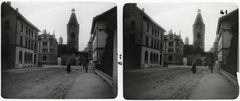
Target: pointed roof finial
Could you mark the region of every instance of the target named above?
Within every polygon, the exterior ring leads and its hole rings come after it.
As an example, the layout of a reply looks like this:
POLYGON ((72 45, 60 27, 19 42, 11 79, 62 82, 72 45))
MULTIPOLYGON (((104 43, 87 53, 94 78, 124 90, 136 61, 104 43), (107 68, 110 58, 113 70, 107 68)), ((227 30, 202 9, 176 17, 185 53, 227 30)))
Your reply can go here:
POLYGON ((75 9, 74 8, 71 10, 73 14, 74 12, 75 14, 75 9))
POLYGON ((200 13, 201 11, 201 9, 198 9, 197 12, 200 13))

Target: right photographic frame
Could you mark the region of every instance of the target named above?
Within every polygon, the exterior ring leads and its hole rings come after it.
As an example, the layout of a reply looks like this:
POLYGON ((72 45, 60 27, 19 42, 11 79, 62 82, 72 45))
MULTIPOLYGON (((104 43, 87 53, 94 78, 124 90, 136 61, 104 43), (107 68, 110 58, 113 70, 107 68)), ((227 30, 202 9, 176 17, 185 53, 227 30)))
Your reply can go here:
POLYGON ((238 97, 239 91, 237 72, 239 72, 238 56, 239 30, 238 31, 239 26, 238 5, 234 3, 221 3, 216 2, 212 3, 208 2, 209 3, 128 3, 124 5, 123 10, 123 64, 123 91, 125 99, 234 99, 238 97))

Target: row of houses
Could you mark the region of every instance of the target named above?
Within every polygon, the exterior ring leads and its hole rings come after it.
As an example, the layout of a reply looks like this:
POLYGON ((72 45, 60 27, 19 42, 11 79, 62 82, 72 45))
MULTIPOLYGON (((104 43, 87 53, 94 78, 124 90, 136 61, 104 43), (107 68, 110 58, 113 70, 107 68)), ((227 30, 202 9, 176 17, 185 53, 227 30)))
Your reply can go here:
POLYGON ((124 62, 124 66, 123 66, 125 70, 132 69, 145 68, 156 67, 160 67, 165 64, 186 65, 190 65, 198 59, 198 65, 205 65, 213 63, 213 57, 211 52, 204 52, 205 28, 205 24, 203 23, 203 19, 201 15, 201 10, 199 9, 194 23, 193 24, 193 45, 189 45, 189 39, 186 37, 184 45, 181 35, 181 30, 178 35, 171 30, 167 32, 165 29, 158 24, 150 17, 144 12, 144 9, 137 8, 137 4, 134 3, 125 5, 123 11, 123 46, 124 62))

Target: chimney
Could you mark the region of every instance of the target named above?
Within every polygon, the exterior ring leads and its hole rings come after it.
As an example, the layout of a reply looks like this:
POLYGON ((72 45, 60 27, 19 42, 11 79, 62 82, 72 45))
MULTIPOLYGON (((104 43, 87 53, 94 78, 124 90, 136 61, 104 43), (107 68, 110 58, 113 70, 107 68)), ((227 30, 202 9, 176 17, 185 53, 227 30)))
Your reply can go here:
POLYGON ((17 13, 19 9, 17 7, 16 9, 17 13))
POLYGON ((145 10, 143 7, 142 9, 143 13, 145 10))
POLYGON ((10 7, 11 6, 11 2, 9 1, 7 1, 7 3, 10 7))

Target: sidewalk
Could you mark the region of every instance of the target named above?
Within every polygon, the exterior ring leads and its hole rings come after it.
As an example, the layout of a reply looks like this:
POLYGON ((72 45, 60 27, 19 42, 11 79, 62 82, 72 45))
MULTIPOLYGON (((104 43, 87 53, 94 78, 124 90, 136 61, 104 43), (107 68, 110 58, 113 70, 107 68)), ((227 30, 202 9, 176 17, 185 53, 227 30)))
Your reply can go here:
POLYGON ((112 91, 112 88, 105 82, 104 82, 102 78, 101 78, 90 69, 88 73, 85 73, 85 71, 79 75, 68 92, 65 98, 66 99, 90 99, 94 99, 105 98, 103 99, 113 98, 115 97, 112 91))
POLYGON ((203 77, 199 82, 195 89, 193 90, 189 98, 190 99, 236 99, 238 97, 237 88, 235 88, 233 84, 227 80, 228 79, 219 73, 219 72, 215 67, 212 74, 209 69, 203 77))

